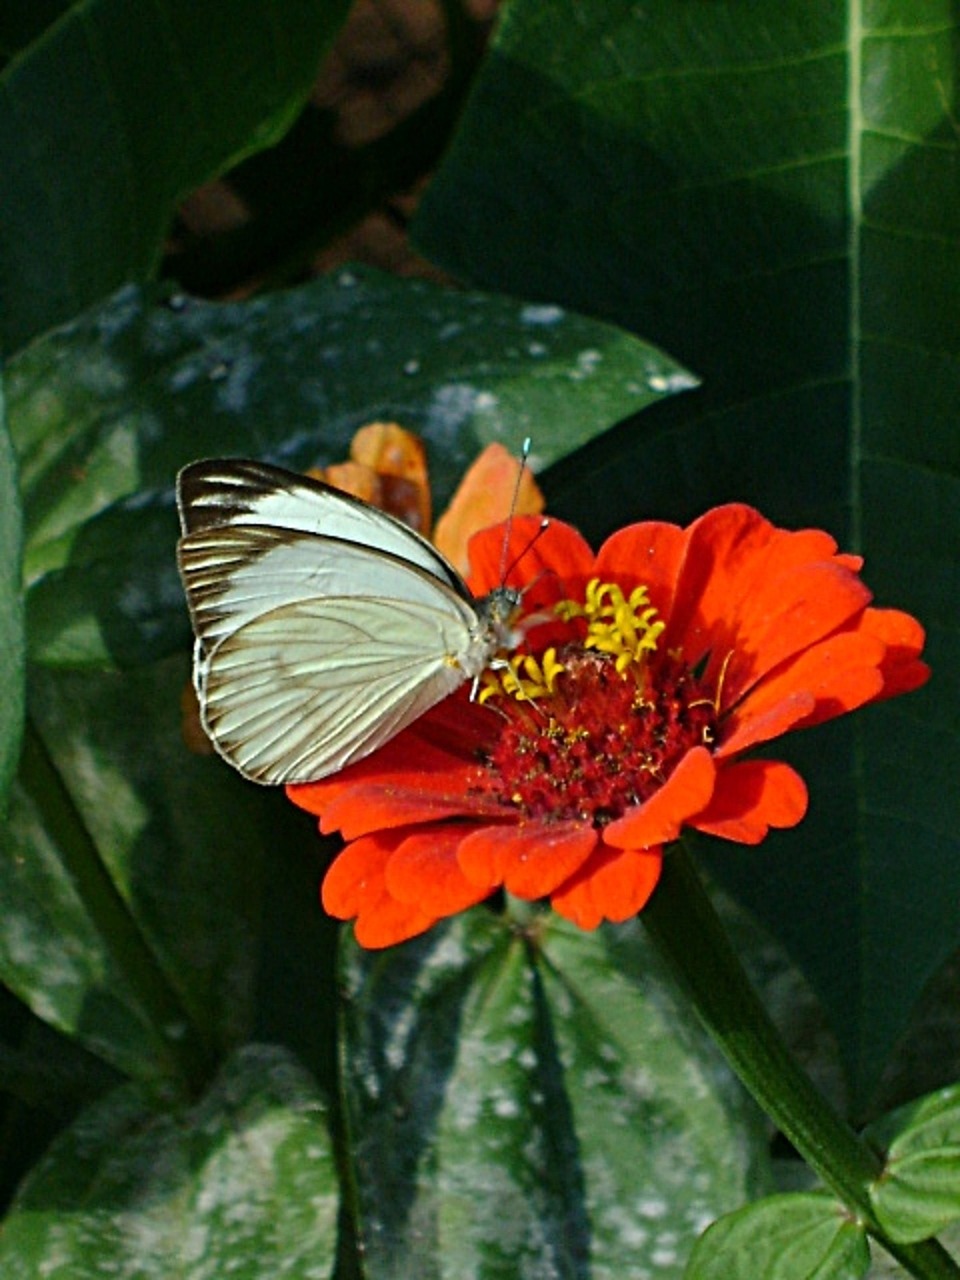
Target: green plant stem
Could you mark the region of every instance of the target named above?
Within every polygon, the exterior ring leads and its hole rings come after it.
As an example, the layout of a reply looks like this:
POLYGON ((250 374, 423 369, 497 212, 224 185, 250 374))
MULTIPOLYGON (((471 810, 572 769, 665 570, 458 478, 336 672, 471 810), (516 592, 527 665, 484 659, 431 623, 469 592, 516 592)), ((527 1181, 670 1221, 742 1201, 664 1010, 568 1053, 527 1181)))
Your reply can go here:
POLYGON ((866 1230, 912 1275, 927 1280, 958 1280, 960 1269, 936 1239, 907 1245, 890 1241, 874 1215, 868 1190, 883 1170, 882 1160, 833 1110, 792 1057, 748 979, 686 851, 678 843, 666 854, 661 882, 641 917, 654 943, 684 987, 705 1026, 755 1100, 866 1230))

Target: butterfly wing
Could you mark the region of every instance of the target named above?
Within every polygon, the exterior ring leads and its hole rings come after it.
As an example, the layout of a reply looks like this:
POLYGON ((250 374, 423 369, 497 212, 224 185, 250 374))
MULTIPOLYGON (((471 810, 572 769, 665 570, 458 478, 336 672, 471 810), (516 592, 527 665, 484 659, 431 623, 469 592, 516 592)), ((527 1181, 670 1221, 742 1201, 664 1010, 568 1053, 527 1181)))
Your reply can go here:
POLYGON ((204 725, 216 748, 246 776, 261 783, 276 784, 319 779, 372 752, 462 684, 469 674, 465 667, 486 662, 488 647, 472 630, 474 620, 455 595, 438 585, 434 604, 389 598, 340 597, 300 599, 261 615, 225 637, 199 659, 197 673, 204 725))
POLYGON ((424 539, 398 521, 323 484, 260 463, 226 460, 193 463, 178 476, 178 501, 184 533, 178 547, 178 560, 197 640, 194 674, 204 726, 217 749, 249 778, 271 784, 318 779, 373 751, 486 665, 502 635, 452 567, 424 539))
POLYGON ((242 524, 212 528, 183 536, 178 547, 178 560, 196 636, 205 650, 262 615, 305 599, 330 598, 344 602, 353 598, 390 599, 413 602, 440 609, 455 607, 462 616, 476 616, 472 597, 460 595, 439 578, 412 563, 387 552, 337 538, 270 526, 242 524))
POLYGON ((399 520, 322 482, 263 463, 240 459, 199 461, 184 467, 178 477, 178 502, 184 535, 215 529, 252 525, 310 533, 339 539, 391 554, 430 573, 468 600, 471 596, 459 574, 426 540, 399 520))

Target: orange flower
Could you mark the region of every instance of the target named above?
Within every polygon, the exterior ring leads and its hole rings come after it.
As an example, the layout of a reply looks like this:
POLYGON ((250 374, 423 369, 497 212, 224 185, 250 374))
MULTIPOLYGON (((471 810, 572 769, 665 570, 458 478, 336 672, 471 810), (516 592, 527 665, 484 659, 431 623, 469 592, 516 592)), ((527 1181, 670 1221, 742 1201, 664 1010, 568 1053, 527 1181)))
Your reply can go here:
MULTIPOLYGON (((636 524, 614 534, 595 555, 575 529, 555 520, 520 561, 511 584, 523 588, 527 631, 523 651, 489 674, 479 701, 463 689, 373 755, 321 782, 288 787, 293 802, 319 816, 322 832, 340 831, 348 842, 327 873, 321 896, 329 913, 356 920, 357 939, 368 948, 404 940, 503 888, 520 899, 549 899, 554 909, 583 928, 626 919, 642 908, 657 884, 664 846, 688 827, 749 845, 802 820, 808 801, 803 779, 786 763, 743 755, 775 737, 922 685, 929 673, 921 659, 923 629, 909 614, 869 607, 870 593, 859 577, 860 558, 837 553, 836 543, 823 531, 781 531, 748 506, 733 504, 713 509, 685 529, 659 521, 636 524)), ((480 595, 498 585, 504 534, 501 528, 485 530, 471 541, 472 589, 480 595)), ((539 522, 529 517, 513 521, 508 559, 524 550, 539 522)))

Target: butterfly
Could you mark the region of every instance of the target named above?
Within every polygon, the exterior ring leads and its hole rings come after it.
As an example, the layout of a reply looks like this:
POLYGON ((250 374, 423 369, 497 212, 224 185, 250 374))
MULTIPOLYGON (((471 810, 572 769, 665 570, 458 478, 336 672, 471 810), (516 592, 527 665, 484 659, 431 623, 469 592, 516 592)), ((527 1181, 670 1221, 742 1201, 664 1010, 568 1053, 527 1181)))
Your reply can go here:
POLYGON ((204 729, 217 751, 247 778, 266 785, 313 781, 334 773, 377 749, 468 680, 476 681, 498 652, 519 642, 512 624, 520 606, 520 592, 502 585, 478 600, 451 564, 422 537, 396 519, 321 482, 264 463, 234 459, 197 461, 179 471, 177 499, 182 529, 177 555, 195 636, 193 675, 204 729))

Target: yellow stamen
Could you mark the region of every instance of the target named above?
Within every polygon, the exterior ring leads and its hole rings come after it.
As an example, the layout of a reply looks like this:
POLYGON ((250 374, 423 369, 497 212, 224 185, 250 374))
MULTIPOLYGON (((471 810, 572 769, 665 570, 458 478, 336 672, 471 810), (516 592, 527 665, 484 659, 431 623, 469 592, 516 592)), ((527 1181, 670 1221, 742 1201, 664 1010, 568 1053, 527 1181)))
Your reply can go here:
POLYGON ((566 621, 580 616, 587 620, 587 636, 585 646, 614 657, 617 671, 623 676, 632 666, 642 666, 645 655, 655 650, 666 623, 657 618, 657 609, 650 604, 646 585, 637 586, 626 598, 619 586, 594 579, 588 583, 583 606, 572 600, 561 601, 555 611, 566 621))
MULTIPOLYGON (((617 584, 605 583, 596 578, 587 583, 584 601, 564 600, 555 605, 555 612, 565 621, 583 617, 588 624, 584 647, 613 657, 617 673, 626 678, 629 671, 636 678, 642 671, 646 656, 655 651, 666 623, 658 619, 656 608, 650 604, 647 586, 636 586, 627 597, 617 584)), ((518 701, 530 701, 553 694, 557 678, 564 670, 554 648, 548 648, 539 661, 529 654, 516 653, 483 674, 483 686, 478 699, 481 704, 495 697, 509 696, 518 701)))
POLYGON ((531 655, 519 653, 512 656, 496 669, 485 671, 483 679, 484 687, 480 693, 478 701, 482 704, 493 696, 509 696, 518 701, 529 701, 552 694, 558 677, 564 670, 563 664, 557 660, 555 648, 551 647, 544 652, 539 662, 531 655))

